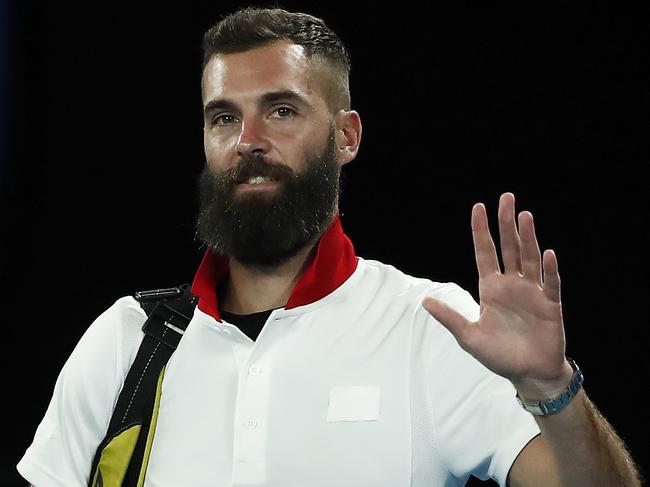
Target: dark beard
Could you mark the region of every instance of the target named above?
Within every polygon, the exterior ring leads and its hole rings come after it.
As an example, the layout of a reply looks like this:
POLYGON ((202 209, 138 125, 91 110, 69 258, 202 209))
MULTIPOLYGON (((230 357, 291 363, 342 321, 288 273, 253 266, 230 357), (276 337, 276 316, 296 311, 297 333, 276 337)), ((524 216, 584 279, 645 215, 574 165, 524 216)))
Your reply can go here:
POLYGON ((332 130, 327 144, 322 154, 308 157, 303 166, 305 171, 297 173, 285 165, 265 162, 261 156, 241 157, 235 167, 216 175, 206 167, 199 178, 199 210, 196 227, 199 240, 219 253, 235 259, 244 265, 262 269, 275 267, 295 255, 306 246, 315 243, 335 216, 339 193, 340 168, 336 160, 334 136, 332 130), (280 187, 269 194, 265 191, 259 191, 235 194, 238 181, 245 180, 251 175, 269 176, 280 181, 280 187))

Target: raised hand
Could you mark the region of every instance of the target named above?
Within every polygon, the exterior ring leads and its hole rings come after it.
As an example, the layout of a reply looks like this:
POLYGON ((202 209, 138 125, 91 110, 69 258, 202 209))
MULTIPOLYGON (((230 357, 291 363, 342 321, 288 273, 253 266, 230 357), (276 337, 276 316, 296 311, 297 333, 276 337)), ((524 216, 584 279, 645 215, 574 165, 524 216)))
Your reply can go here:
POLYGON ((497 252, 489 230, 486 208, 482 203, 475 204, 472 210, 471 222, 479 280, 480 315, 478 322, 471 322, 442 302, 430 297, 423 299, 423 307, 453 334, 461 347, 494 372, 511 380, 521 395, 531 399, 550 397, 562 390, 570 380, 572 370, 565 357, 565 341, 560 294, 560 282, 557 259, 553 250, 546 250, 542 256, 537 242, 532 213, 520 212, 518 220, 519 230, 515 221, 515 196, 511 193, 503 193, 500 198, 498 216, 501 249, 504 269, 500 269, 497 252))

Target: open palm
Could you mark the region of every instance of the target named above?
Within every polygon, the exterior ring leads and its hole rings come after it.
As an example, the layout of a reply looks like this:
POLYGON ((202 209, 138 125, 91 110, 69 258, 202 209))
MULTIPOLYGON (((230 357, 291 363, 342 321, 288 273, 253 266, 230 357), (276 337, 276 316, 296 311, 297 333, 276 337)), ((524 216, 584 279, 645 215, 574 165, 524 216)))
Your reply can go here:
POLYGON ((519 216, 519 231, 515 219, 514 194, 505 192, 500 199, 498 215, 501 250, 504 267, 501 271, 495 246, 490 233, 485 206, 481 202, 473 206, 471 220, 476 259, 479 277, 480 316, 478 322, 471 322, 442 302, 430 297, 423 299, 423 305, 428 312, 450 330, 462 347, 492 371, 509 379, 520 389, 528 389, 533 395, 546 387, 551 390, 557 381, 563 381, 570 369, 565 358, 565 343, 560 294, 560 281, 556 256, 551 249, 541 254, 536 238, 532 213, 522 212, 519 216))

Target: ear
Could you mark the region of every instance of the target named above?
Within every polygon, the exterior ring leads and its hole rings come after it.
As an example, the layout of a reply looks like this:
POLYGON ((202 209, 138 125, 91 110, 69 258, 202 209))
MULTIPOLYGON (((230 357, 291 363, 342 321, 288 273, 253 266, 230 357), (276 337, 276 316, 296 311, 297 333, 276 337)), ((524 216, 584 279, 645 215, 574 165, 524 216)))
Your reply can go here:
POLYGON ((356 156, 358 152, 362 133, 362 124, 359 114, 353 110, 340 110, 335 116, 335 122, 336 130, 335 134, 336 150, 339 162, 343 165, 353 160, 356 156))

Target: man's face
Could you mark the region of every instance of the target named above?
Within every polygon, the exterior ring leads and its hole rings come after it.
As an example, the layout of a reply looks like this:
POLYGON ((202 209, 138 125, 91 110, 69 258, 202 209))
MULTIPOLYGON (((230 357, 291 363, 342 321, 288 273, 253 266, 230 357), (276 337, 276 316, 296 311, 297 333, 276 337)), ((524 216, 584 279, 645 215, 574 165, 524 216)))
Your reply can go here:
POLYGON ((236 258, 245 264, 261 267, 275 266, 318 238, 337 210, 340 165, 337 159, 334 136, 335 124, 302 47, 288 42, 276 42, 250 51, 214 56, 207 65, 203 76, 204 144, 207 164, 200 180, 201 207, 196 229, 200 238, 221 253, 236 258))
MULTIPOLYGON (((332 118, 321 92, 317 77, 313 75, 303 47, 286 41, 279 41, 249 51, 213 56, 203 72, 204 146, 208 167, 216 172, 227 170, 235 166, 240 156, 252 153, 261 154, 268 162, 282 163, 299 173, 306 154, 315 153, 324 145, 329 134, 332 118)), ((263 184, 253 187, 243 185, 239 189, 240 194, 252 190, 257 191, 278 189, 276 184, 263 184)))

